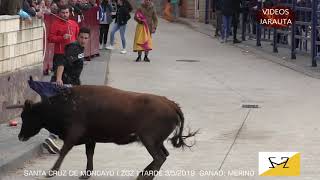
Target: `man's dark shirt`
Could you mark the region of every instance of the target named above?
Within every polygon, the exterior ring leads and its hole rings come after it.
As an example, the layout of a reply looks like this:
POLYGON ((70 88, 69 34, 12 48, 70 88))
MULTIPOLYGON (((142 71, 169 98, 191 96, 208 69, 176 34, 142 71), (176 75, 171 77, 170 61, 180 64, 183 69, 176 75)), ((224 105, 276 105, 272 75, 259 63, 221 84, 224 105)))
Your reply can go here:
MULTIPOLYGON (((64 66, 64 72, 63 70, 62 80, 64 84, 80 85, 81 84, 80 80, 80 76, 83 68, 84 56, 84 47, 80 46, 80 45, 77 41, 66 45, 65 49, 65 53, 64 57, 62 61, 57 62, 57 66, 64 66)), ((53 78, 55 82, 56 80, 56 76, 55 74, 53 78)))

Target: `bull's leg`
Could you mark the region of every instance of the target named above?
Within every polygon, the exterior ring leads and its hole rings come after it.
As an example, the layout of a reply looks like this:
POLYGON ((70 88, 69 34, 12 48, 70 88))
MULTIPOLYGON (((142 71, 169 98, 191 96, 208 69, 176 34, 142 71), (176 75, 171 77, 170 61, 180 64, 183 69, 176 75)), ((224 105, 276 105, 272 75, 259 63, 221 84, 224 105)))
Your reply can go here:
POLYGON ((80 177, 78 178, 81 179, 86 179, 90 178, 91 174, 90 172, 92 172, 93 168, 93 159, 94 151, 96 143, 97 142, 90 142, 85 144, 86 150, 87 162, 86 173, 80 177))
POLYGON ((151 174, 150 176, 150 172, 156 173, 157 172, 158 172, 165 161, 166 159, 166 155, 162 148, 163 145, 158 145, 154 144, 152 139, 147 140, 145 139, 141 139, 142 142, 145 146, 149 153, 153 158, 153 160, 139 175, 137 179, 138 180, 151 180, 154 178, 154 174, 151 174))
MULTIPOLYGON (((60 152, 58 160, 56 162, 51 170, 51 172, 57 171, 59 170, 62 163, 64 159, 67 154, 72 148, 78 140, 80 136, 81 136, 84 129, 80 125, 76 125, 71 128, 70 129, 67 134, 67 138, 65 140, 62 148, 60 152)), ((51 177, 55 175, 53 175, 49 173, 48 175, 47 173, 47 177, 51 177)))
POLYGON ((74 145, 70 143, 64 143, 63 147, 62 148, 58 159, 51 170, 51 173, 50 171, 48 175, 47 173, 47 177, 53 177, 55 173, 52 173, 59 170, 63 160, 68 152, 71 150, 74 145))
POLYGON ((169 153, 163 144, 161 147, 162 152, 166 155, 167 158, 169 155, 169 153))

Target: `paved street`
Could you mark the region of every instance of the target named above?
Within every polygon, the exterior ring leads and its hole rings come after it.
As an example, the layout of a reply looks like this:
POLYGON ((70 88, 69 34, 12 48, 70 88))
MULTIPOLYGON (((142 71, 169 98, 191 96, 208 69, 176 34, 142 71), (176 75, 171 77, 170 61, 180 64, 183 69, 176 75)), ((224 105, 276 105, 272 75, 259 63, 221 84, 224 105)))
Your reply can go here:
MULTIPOLYGON (((271 177, 272 180, 283 179, 315 180, 319 178, 320 150, 320 124, 319 118, 320 96, 319 98, 320 81, 266 60, 251 52, 245 52, 238 48, 226 44, 222 44, 217 40, 178 24, 170 24, 161 20, 158 31, 154 36, 154 51, 150 52, 151 63, 137 63, 133 61, 137 55, 131 52, 135 27, 133 20, 129 25, 127 35, 129 54, 121 55, 117 49, 112 52, 109 65, 108 85, 118 88, 127 90, 152 93, 166 96, 180 104, 184 113, 187 125, 194 130, 200 128, 200 133, 196 138, 197 144, 190 150, 175 149, 168 143, 164 144, 171 153, 161 170, 183 170, 189 172, 196 171, 195 176, 156 177, 160 180, 175 179, 227 180, 240 179, 265 179, 258 176, 258 153, 266 151, 301 152, 301 177, 271 177), (221 170, 225 172, 229 170, 239 171, 243 170, 254 171, 254 177, 242 176, 200 176, 201 170, 221 170), (256 104, 261 107, 257 109, 247 109, 240 107, 244 104, 256 104), (185 62, 176 60, 196 60, 196 62, 185 62)), ((115 172, 125 170, 140 171, 151 162, 151 157, 142 145, 134 144, 123 146, 119 146, 111 144, 97 144, 94 160, 94 169, 115 172)), ((28 170, 50 170, 58 156, 44 155, 26 164, 24 168, 3 179, 46 179, 42 176, 24 176, 28 170)), ((105 84, 107 53, 103 51, 104 55, 88 63, 84 74, 91 74, 83 78, 85 83, 96 84, 105 84)), ((85 169, 86 161, 84 146, 80 146, 73 149, 68 155, 62 165, 62 169, 78 171, 85 169)), ((134 179, 134 177, 99 176, 91 178, 96 180, 105 179, 115 180, 126 179, 134 179)), ((77 179, 78 177, 67 177, 59 176, 51 179, 77 179)))

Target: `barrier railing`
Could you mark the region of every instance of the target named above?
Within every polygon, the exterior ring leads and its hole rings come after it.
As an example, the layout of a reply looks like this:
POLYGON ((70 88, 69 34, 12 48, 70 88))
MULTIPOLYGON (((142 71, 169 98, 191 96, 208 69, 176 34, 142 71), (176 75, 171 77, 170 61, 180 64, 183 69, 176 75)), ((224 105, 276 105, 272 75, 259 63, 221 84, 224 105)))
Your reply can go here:
MULTIPOLYGON (((242 40, 247 40, 247 38, 256 40, 256 45, 261 47, 261 42, 264 41, 272 42, 273 52, 278 53, 278 47, 283 47, 290 48, 291 59, 296 59, 296 54, 309 54, 311 58, 311 62, 313 67, 317 66, 317 62, 320 58, 320 15, 320 0, 279 0, 273 5, 280 5, 290 7, 295 13, 295 20, 292 25, 288 28, 280 29, 269 28, 262 26, 256 22, 254 11, 250 10, 242 13, 242 27, 241 32, 242 36, 242 40)), ((262 2, 257 4, 257 10, 263 9, 264 5, 262 2)))

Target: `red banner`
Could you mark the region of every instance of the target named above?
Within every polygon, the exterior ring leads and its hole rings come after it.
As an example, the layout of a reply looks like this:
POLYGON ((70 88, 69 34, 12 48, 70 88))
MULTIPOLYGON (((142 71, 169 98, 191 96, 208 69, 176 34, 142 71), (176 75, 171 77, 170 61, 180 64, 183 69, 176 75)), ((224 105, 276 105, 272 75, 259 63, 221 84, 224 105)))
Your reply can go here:
POLYGON ((43 42, 43 46, 45 53, 45 55, 43 65, 43 70, 46 71, 50 69, 52 69, 52 64, 54 52, 54 44, 52 43, 48 43, 48 39, 47 39, 51 25, 55 19, 56 18, 50 15, 45 15, 44 18, 45 29, 44 34, 43 42))
MULTIPOLYGON (((90 39, 88 44, 85 48, 85 57, 89 58, 96 55, 99 55, 99 22, 97 17, 97 13, 99 9, 98 7, 95 7, 88 10, 83 13, 83 16, 73 20, 77 20, 80 27, 85 27, 89 28, 91 32, 90 39)), ((45 15, 44 18, 45 28, 45 32, 46 34, 43 41, 44 45, 43 45, 45 52, 45 56, 43 64, 44 68, 42 69, 47 70, 52 68, 52 63, 54 52, 54 44, 52 43, 48 43, 47 39, 51 26, 53 22, 58 17, 56 17, 52 15, 45 15)))

